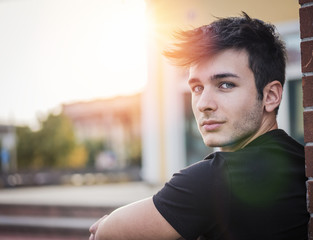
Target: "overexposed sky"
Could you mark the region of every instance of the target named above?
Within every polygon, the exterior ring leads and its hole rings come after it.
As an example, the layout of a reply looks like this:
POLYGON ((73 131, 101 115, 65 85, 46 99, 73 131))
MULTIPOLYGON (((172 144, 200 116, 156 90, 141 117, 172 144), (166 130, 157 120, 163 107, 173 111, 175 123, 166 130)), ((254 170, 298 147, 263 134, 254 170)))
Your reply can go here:
POLYGON ((138 92, 144 87, 146 79, 145 56, 145 12, 144 0, 0 0, 0 124, 26 124, 33 125, 39 115, 43 115, 64 103, 138 92))

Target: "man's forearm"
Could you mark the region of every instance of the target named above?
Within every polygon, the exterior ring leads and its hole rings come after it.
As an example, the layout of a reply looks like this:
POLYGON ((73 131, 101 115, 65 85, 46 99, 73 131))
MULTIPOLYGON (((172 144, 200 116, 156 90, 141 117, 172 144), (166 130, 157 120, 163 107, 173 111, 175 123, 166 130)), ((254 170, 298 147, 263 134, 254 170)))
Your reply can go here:
POLYGON ((110 214, 110 215, 100 220, 93 230, 91 229, 92 234, 94 234, 96 240, 112 240, 110 239, 119 240, 142 240, 150 239, 153 240, 174 240, 179 238, 180 236, 169 224, 160 214, 153 204, 152 197, 144 200, 134 203, 118 209, 110 214))

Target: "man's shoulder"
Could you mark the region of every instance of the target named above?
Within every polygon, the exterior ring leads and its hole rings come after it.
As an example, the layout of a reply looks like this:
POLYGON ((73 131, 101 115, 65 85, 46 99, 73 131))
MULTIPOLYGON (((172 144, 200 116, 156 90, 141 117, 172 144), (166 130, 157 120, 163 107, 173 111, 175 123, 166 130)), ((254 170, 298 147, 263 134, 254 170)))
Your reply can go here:
POLYGON ((276 129, 271 131, 270 131, 260 136, 256 139, 250 143, 244 148, 242 150, 247 150, 251 148, 275 148, 290 149, 290 148, 294 151, 301 151, 304 149, 303 145, 298 142, 293 138, 287 134, 284 130, 280 129, 276 129))
POLYGON ((205 174, 207 174, 212 171, 215 172, 221 170, 219 171, 224 171, 226 167, 227 154, 223 152, 214 152, 209 155, 204 158, 204 159, 197 162, 188 166, 180 171, 180 172, 189 173, 196 173, 198 174, 202 172, 205 174))
POLYGON ((264 166, 266 169, 270 166, 275 166, 278 164, 285 166, 289 165, 302 167, 304 163, 304 147, 282 130, 278 129, 267 133, 261 136, 246 146, 246 147, 234 152, 216 152, 209 155, 203 160, 194 165, 191 169, 195 169, 201 172, 205 171, 207 174, 209 170, 211 175, 219 174, 224 176, 230 172, 236 171, 243 168, 251 169, 254 166, 264 166))
POLYGON ((171 186, 175 186, 182 189, 188 189, 197 192, 197 191, 201 192, 205 189, 214 189, 216 185, 220 185, 224 180, 227 175, 227 167, 221 153, 214 153, 209 155, 209 157, 188 166, 175 173, 172 177, 169 183, 166 183, 167 187, 171 186))

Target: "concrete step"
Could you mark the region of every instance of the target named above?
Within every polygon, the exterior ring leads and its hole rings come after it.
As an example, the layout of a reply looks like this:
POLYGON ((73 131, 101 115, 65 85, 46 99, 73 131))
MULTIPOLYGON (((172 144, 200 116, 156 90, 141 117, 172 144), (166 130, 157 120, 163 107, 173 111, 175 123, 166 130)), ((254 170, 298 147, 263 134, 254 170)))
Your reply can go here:
POLYGON ((88 239, 89 235, 89 227, 101 217, 105 214, 108 214, 115 209, 108 207, 72 206, 28 205, 30 204, 19 205, 17 204, 0 204, 0 239, 2 240, 6 239, 10 240, 25 239, 74 239, 80 240, 81 239, 88 239))
POLYGON ((23 204, 0 204, 0 215, 13 216, 33 216, 56 217, 67 217, 90 218, 99 218, 106 214, 108 214, 113 211, 117 207, 109 207, 75 206, 53 205, 45 205, 23 204))
POLYGON ((0 239, 3 239, 4 236, 9 237, 34 236, 40 237, 44 239, 48 239, 60 237, 71 237, 75 239, 88 239, 89 233, 88 228, 98 219, 94 218, 86 218, 64 217, 45 217, 17 216, 10 216, 0 215, 0 239))
POLYGON ((153 186, 140 182, 127 182, 129 183, 109 184, 101 185, 76 187, 72 186, 52 186, 33 188, 0 189, 0 239, 3 240, 67 240, 74 240, 88 239, 89 235, 89 227, 98 219, 104 215, 109 213, 118 207, 153 195, 159 188, 159 186, 153 186))
POLYGON ((16 216, 12 216, 0 215, 0 225, 4 227, 17 227, 15 228, 22 227, 42 228, 49 229, 74 229, 72 230, 79 229, 88 230, 93 223, 99 219, 97 218, 85 218, 63 217, 46 217, 16 216))

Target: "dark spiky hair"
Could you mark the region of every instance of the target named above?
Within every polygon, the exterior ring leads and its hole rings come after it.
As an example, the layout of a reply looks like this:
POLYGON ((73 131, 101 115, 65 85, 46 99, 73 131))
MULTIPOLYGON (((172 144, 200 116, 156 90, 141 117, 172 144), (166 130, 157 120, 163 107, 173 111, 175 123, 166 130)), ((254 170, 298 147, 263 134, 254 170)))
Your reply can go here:
POLYGON ((254 74, 256 86, 258 91, 259 98, 263 100, 263 88, 270 82, 277 80, 283 85, 285 81, 286 53, 285 46, 275 31, 274 25, 262 21, 258 19, 251 19, 244 11, 241 17, 220 18, 210 24, 192 30, 176 32, 175 37, 177 41, 170 49, 165 51, 164 55, 172 61, 176 65, 185 67, 189 67, 202 61, 224 50, 231 49, 240 50, 244 50, 248 53, 249 66, 254 74))

